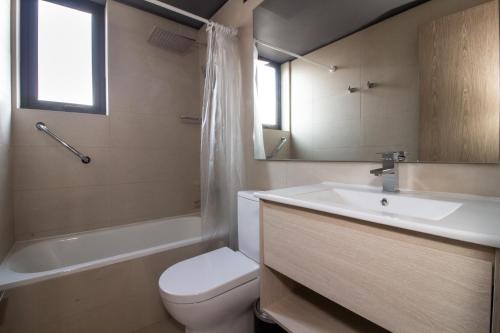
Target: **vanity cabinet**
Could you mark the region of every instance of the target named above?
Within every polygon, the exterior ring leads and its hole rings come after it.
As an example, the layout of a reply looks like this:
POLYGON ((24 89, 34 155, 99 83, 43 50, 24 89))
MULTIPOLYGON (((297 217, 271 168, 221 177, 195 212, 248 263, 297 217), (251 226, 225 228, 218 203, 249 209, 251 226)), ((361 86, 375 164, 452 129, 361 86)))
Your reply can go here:
POLYGON ((264 309, 290 332, 374 332, 387 330, 397 332, 463 332, 486 333, 497 327, 499 319, 492 309, 495 257, 495 249, 413 232, 333 215, 269 202, 261 201, 261 240, 262 270, 261 303, 264 309))
POLYGON ((492 320, 492 333, 500 333, 500 250, 498 249, 496 250, 495 269, 494 288, 492 320))

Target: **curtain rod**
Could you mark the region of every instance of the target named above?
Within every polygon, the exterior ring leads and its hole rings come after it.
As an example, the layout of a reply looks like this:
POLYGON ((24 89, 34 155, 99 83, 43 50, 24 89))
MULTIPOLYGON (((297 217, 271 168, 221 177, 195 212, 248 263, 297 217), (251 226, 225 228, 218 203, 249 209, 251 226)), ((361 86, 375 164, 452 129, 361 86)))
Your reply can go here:
POLYGON ((332 65, 328 65, 314 61, 310 59, 292 52, 286 50, 272 45, 262 41, 255 39, 255 42, 263 46, 279 52, 299 59, 306 62, 322 67, 327 68, 330 72, 334 72, 337 70, 337 66, 332 65))
POLYGON ((158 0, 144 0, 144 1, 177 13, 190 18, 197 21, 207 24, 211 23, 210 22, 209 20, 202 17, 189 12, 173 6, 158 0))

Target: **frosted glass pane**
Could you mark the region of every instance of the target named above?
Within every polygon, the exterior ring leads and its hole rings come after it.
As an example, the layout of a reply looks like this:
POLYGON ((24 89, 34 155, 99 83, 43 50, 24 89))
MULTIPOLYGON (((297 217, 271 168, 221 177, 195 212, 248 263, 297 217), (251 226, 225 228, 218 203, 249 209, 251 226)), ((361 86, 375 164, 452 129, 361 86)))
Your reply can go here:
POLYGON ((268 62, 262 60, 258 60, 257 74, 258 80, 257 84, 258 94, 258 106, 259 114, 262 124, 273 126, 277 125, 277 94, 276 69, 268 65, 268 62))
POLYGON ((92 74, 92 14, 45 1, 39 0, 38 39, 38 100, 88 105, 93 105, 92 74))

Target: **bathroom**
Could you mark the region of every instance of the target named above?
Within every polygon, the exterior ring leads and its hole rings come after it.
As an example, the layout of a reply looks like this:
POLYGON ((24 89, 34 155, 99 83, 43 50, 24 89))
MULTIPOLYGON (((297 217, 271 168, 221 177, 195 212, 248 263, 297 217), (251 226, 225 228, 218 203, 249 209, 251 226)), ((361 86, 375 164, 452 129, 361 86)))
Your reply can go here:
POLYGON ((500 48, 498 0, 310 0, 0 0, 0 332, 194 333, 261 332, 500 332, 500 209, 500 48))

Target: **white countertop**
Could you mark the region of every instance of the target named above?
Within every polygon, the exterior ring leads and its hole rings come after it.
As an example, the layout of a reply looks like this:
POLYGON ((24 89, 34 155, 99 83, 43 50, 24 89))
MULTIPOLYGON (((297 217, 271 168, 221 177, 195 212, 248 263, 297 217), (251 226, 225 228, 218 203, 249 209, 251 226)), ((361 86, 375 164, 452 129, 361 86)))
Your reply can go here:
POLYGON ((320 184, 287 188, 268 191, 256 192, 255 195, 260 199, 343 216, 389 226, 400 228, 491 247, 500 248, 500 198, 449 193, 431 192, 422 192, 403 190, 398 193, 383 193, 379 187, 333 183, 326 182, 320 184), (384 198, 394 205, 390 208, 381 207, 380 201, 384 198), (359 204, 349 202, 349 195, 354 196, 359 204), (426 215, 425 210, 431 211, 426 215), (348 193, 347 197, 341 193, 348 193))

